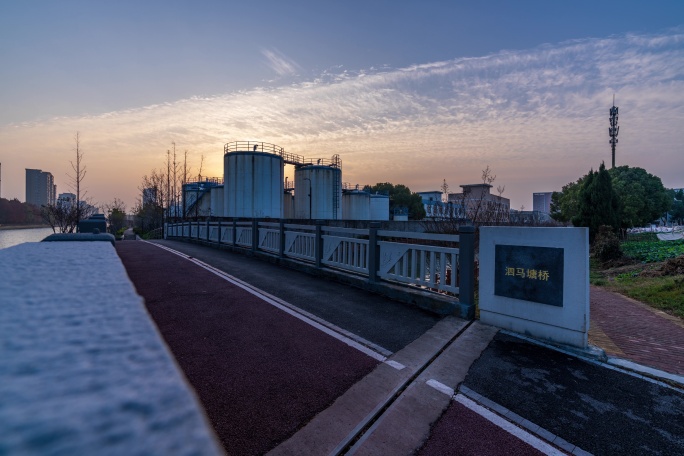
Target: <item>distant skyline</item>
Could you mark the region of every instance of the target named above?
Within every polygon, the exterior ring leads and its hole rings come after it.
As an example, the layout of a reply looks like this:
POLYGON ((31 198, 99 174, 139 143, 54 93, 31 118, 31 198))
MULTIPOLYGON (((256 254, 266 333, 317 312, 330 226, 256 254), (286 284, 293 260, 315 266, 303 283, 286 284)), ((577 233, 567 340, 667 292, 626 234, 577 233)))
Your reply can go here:
POLYGON ((264 141, 310 158, 341 156, 344 181, 354 184, 403 183, 415 191, 438 190, 445 178, 452 192, 480 180, 481 170, 489 165, 513 208, 532 208, 532 193, 553 191, 611 160, 607 118, 614 94, 620 113, 616 165, 639 166, 660 177, 666 187, 684 187, 684 2, 543 2, 350 1, 337 4, 309 1, 265 1, 234 5, 229 2, 129 1, 115 2, 65 1, 0 2, 0 161, 2 165, 2 197, 25 200, 25 167, 52 172, 58 193, 68 192, 75 133, 79 130, 87 173, 83 185, 96 204, 122 199, 130 210, 139 197, 142 176, 165 166, 166 152, 175 141, 180 161, 185 149, 194 175, 204 154, 203 176, 223 176, 223 144, 240 140, 264 141))

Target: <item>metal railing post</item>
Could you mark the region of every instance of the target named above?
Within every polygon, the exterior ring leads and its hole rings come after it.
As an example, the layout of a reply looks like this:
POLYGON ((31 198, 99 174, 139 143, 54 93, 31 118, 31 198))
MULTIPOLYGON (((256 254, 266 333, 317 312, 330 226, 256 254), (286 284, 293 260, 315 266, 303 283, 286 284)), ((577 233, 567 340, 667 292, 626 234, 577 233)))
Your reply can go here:
POLYGON ((217 226, 218 232, 217 231, 218 237, 218 244, 220 247, 221 243, 221 233, 222 235, 221 228, 221 221, 219 218, 218 223, 218 228, 217 226))
POLYGON ((285 243, 285 227, 284 220, 280 218, 279 227, 279 257, 282 258, 286 255, 284 255, 285 243))
POLYGON ((196 239, 199 240, 200 238, 200 222, 199 220, 195 223, 197 223, 197 234, 196 239))
POLYGON ((369 226, 368 258, 368 266, 369 276, 368 278, 369 282, 373 283, 377 281, 377 272, 379 261, 379 250, 377 242, 377 233, 380 223, 376 222, 371 222, 369 226))
POLYGON ((237 245, 237 221, 234 217, 233 219, 232 233, 233 245, 235 248, 237 245))
POLYGON ((322 268, 323 245, 322 232, 322 226, 325 222, 321 220, 315 220, 316 227, 315 234, 315 243, 314 247, 315 259, 315 268, 322 268))
POLYGON ((210 224, 209 220, 207 220, 206 225, 207 226, 206 241, 209 242, 210 240, 210 224))
POLYGON ((475 270, 474 255, 475 226, 463 226, 459 228, 459 269, 460 274, 459 289, 459 302, 468 305, 474 305, 475 270))
POLYGON ((252 218, 252 251, 255 252, 258 250, 258 244, 259 240, 258 231, 258 221, 255 217, 253 220, 252 218))

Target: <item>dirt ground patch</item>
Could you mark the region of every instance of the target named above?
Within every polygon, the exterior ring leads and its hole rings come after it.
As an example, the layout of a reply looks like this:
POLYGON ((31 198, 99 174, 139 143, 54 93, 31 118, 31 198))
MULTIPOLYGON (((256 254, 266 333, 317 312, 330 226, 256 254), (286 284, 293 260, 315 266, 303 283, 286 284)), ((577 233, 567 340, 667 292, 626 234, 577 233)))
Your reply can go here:
POLYGON ((649 269, 643 270, 640 274, 640 276, 649 277, 658 277, 669 276, 684 275, 684 255, 675 258, 671 258, 661 263, 657 269, 649 269))

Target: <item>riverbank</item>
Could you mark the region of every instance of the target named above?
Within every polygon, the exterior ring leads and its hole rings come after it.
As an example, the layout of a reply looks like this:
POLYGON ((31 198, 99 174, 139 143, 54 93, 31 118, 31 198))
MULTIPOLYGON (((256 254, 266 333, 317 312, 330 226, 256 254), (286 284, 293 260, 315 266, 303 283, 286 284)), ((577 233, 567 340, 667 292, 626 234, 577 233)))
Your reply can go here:
POLYGON ((0 225, 0 230, 5 230, 26 229, 47 228, 52 228, 48 225, 42 224, 27 224, 25 225, 0 225))

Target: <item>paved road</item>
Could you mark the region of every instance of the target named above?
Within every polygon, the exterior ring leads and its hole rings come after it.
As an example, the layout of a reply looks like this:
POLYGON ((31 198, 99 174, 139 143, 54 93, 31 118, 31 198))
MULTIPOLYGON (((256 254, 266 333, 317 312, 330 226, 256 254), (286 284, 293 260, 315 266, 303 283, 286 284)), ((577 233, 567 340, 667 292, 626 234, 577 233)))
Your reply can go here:
POLYGON ((498 426, 459 402, 454 401, 434 427, 430 438, 418 452, 419 456, 442 455, 481 456, 532 456, 546 454, 510 433, 504 431, 498 426))
POLYGON ((684 392, 598 365, 500 333, 472 366, 463 384, 469 388, 522 417, 588 452, 605 455, 660 454, 667 455, 684 454, 684 392))
POLYGON ((180 366, 197 393, 220 440, 229 454, 261 454, 289 436, 375 367, 378 361, 333 338, 200 267, 150 244, 141 242, 118 242, 117 250, 137 290, 145 299, 147 308, 180 366))
POLYGON ((451 317, 439 318, 382 297, 239 255, 191 244, 159 240, 158 245, 171 246, 264 290, 272 295, 316 315, 319 322, 332 321, 332 326, 379 349, 375 352, 362 352, 304 322, 190 261, 146 242, 117 243, 117 250, 157 324, 199 396, 229 454, 260 454, 269 450, 276 454, 410 454, 419 449, 420 454, 558 454, 558 449, 577 454, 684 454, 684 397, 683 392, 505 335, 478 323, 470 324, 451 317))
POLYGON ((154 242, 169 247, 194 257, 232 275, 322 319, 374 343, 390 352, 396 352, 418 337, 434 325, 441 318, 425 311, 374 294, 332 281, 313 277, 306 273, 277 266, 258 259, 205 246, 177 241, 159 240, 154 242))

